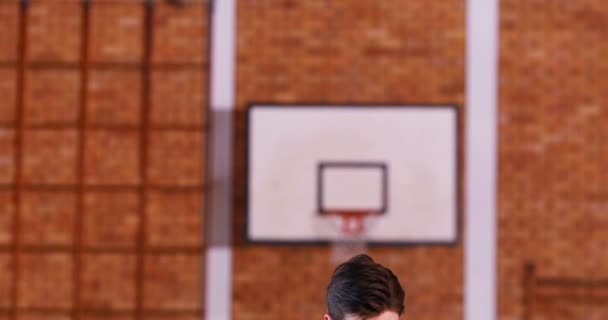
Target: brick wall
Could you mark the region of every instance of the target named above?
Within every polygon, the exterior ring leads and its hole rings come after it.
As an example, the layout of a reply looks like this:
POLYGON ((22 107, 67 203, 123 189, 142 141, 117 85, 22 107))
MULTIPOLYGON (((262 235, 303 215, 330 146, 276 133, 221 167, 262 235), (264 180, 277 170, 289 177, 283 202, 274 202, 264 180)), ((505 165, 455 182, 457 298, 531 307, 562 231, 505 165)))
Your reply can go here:
MULTIPOLYGON (((84 12, 80 1, 33 1, 27 11, 26 56, 20 55, 20 9, 17 0, 0 1, 0 247, 0 320, 16 314, 22 319, 80 318, 133 319, 145 314, 151 318, 196 319, 201 310, 201 256, 205 145, 207 48, 205 7, 198 3, 178 9, 159 1, 151 13, 140 3, 95 1, 89 12, 88 66, 82 69, 84 12), (153 41, 146 51, 146 16, 151 19, 153 41)), ((243 244, 244 184, 244 107, 250 101, 298 102, 457 103, 464 107, 464 1, 344 1, 242 0, 238 3, 236 184, 233 310, 235 319, 303 319, 319 317, 324 311, 324 290, 333 268, 328 246, 252 246, 243 244)), ((606 38, 608 7, 606 1, 501 0, 499 159, 499 319, 520 319, 524 312, 523 266, 527 262, 535 262, 539 274, 550 277, 608 278, 606 197, 605 140, 608 136, 606 38)), ((371 248, 371 255, 396 271, 406 287, 408 316, 418 319, 455 319, 462 315, 462 243, 455 247, 371 248)), ((593 319, 606 317, 608 310, 600 305, 552 303, 537 304, 535 318, 593 319)))
POLYGON ((202 284, 203 219, 206 151, 207 51, 207 7, 200 2, 178 8, 161 1, 148 8, 142 2, 120 1, 94 1, 88 10, 81 1, 31 1, 29 7, 21 9, 18 1, 0 1, 0 173, 0 319, 135 319, 199 319, 202 311, 202 284))
MULTIPOLYGON (((608 163, 608 113, 606 108, 608 101, 608 45, 606 41, 608 26, 608 2, 600 0, 578 1, 525 1, 503 0, 501 4, 500 101, 499 194, 499 320, 523 319, 525 292, 523 282, 524 262, 534 262, 539 275, 549 277, 572 277, 584 279, 608 278, 608 196, 606 163, 608 163)), ((600 303, 577 303, 570 299, 570 303, 566 300, 537 301, 537 306, 532 319, 605 319, 608 315, 608 309, 600 303)), ((580 294, 580 290, 568 294, 580 294)))
MULTIPOLYGON (((236 189, 235 202, 235 234, 233 304, 233 319, 314 319, 323 316, 325 289, 334 267, 330 263, 330 248, 325 246, 273 246, 247 245, 243 243, 244 189, 244 109, 250 101, 347 103, 352 102, 395 103, 455 103, 464 106, 464 51, 465 41, 464 0, 452 0, 437 2, 421 0, 409 1, 389 1, 359 0, 337 1, 243 0, 238 2, 237 41, 237 126, 235 160, 236 189)), ((377 260, 393 269, 405 285, 407 314, 413 319, 460 319, 462 315, 463 281, 462 243, 452 247, 430 246, 374 248, 369 251, 377 260)))

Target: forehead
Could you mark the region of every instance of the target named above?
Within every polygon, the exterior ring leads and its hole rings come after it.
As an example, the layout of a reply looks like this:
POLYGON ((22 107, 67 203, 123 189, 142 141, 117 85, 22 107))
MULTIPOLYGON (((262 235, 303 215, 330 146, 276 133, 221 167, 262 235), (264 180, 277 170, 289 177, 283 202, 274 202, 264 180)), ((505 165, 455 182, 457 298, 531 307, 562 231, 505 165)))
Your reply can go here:
MULTIPOLYGON (((399 316, 396 312, 390 311, 386 311, 381 314, 375 317, 364 319, 367 320, 399 320, 399 316)), ((349 315, 345 316, 345 320, 364 320, 357 316, 349 315)))

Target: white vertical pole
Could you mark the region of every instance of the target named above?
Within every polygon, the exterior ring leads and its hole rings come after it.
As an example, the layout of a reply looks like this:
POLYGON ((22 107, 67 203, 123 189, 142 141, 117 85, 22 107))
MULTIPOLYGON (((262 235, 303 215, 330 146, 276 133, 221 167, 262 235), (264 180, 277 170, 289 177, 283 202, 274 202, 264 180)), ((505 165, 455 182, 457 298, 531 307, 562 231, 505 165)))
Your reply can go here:
POLYGON ((497 316, 496 304, 497 306, 496 279, 497 265, 496 261, 497 235, 496 231, 497 215, 496 197, 497 193, 497 135, 498 35, 499 0, 467 0, 467 16, 466 103, 466 135, 467 139, 466 164, 466 184, 465 285, 465 297, 464 320, 494 320, 497 316))
POLYGON ((211 179, 210 202, 207 226, 207 240, 205 292, 205 319, 212 320, 231 320, 232 298, 232 182, 233 115, 235 104, 235 58, 236 16, 236 0, 214 0, 211 24, 212 31, 210 42, 211 48, 210 82, 211 119, 210 148, 211 153, 209 171, 211 179))

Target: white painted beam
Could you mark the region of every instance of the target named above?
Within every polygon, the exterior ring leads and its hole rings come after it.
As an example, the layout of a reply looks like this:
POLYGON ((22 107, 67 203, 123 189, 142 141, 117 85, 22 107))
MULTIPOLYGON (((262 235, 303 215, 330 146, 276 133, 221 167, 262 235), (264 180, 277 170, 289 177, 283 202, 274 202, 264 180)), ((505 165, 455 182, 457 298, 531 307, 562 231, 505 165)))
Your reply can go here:
POLYGON ((210 203, 207 223, 207 241, 205 289, 205 320, 230 320, 232 308, 232 193, 233 116, 235 104, 235 70, 236 0, 215 0, 212 7, 211 31, 210 102, 211 113, 210 152, 210 203))
POLYGON ((496 197, 497 193, 497 125, 498 47, 498 34, 499 0, 467 0, 467 24, 466 33, 467 37, 466 82, 466 173, 465 264, 465 297, 464 320, 494 320, 497 316, 496 272, 497 232, 496 233, 497 213, 496 197))

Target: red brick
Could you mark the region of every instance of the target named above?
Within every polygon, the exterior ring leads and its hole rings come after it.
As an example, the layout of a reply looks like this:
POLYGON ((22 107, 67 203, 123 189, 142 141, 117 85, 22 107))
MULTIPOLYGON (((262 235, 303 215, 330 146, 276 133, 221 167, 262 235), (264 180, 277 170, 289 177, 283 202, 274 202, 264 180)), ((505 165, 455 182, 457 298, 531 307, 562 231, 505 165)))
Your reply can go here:
POLYGON ((201 276, 203 272, 201 268, 202 258, 198 256, 171 254, 173 255, 163 255, 147 256, 145 260, 144 273, 144 308, 165 309, 192 309, 201 307, 201 276))
MULTIPOLYGON (((86 314, 81 317, 81 319, 86 320, 135 320, 135 316, 133 315, 109 315, 103 314, 99 315, 93 314, 86 314)), ((146 318, 148 318, 147 315, 146 318)))
POLYGON ((136 259, 135 255, 108 255, 110 254, 96 255, 88 254, 83 257, 82 284, 82 299, 83 307, 95 309, 114 310, 133 310, 136 304, 135 293, 136 263, 136 259))
POLYGON ((135 192, 124 192, 113 191, 109 192, 86 192, 84 200, 84 212, 83 241, 85 245, 94 247, 115 248, 135 248, 139 221, 138 212, 138 194, 135 192))
POLYGON ((26 192, 22 195, 21 228, 22 240, 25 245, 69 245, 73 243, 74 233, 74 227, 76 211, 76 196, 75 192, 71 192, 50 191, 48 192, 26 192))
POLYGON ((25 183, 58 184, 74 184, 76 181, 77 135, 75 130, 26 130, 23 136, 24 143, 23 160, 23 179, 25 183))
POLYGON ((147 214, 148 218, 148 229, 147 236, 148 244, 153 247, 172 246, 201 246, 203 239, 202 224, 204 212, 203 209, 203 192, 151 192, 148 196, 147 214))
MULTIPOLYGON (((528 262, 535 262, 539 276, 587 278, 592 279, 605 277, 608 264, 605 252, 606 200, 605 176, 606 150, 606 113, 603 107, 606 100, 606 67, 605 22, 608 15, 608 7, 604 1, 570 2, 566 5, 559 5, 550 1, 501 1, 500 53, 499 110, 500 128, 498 198, 498 286, 498 317, 502 320, 522 317, 525 308, 521 298, 530 293, 523 286, 523 265, 528 262)), ((595 309, 588 306, 554 302, 535 308, 533 318, 537 319, 605 317, 607 308, 595 309)), ((561 292, 573 295, 574 291, 562 287, 561 292)))
POLYGON ((19 6, 15 3, 0 3, 0 30, 4 30, 0 36, 0 61, 15 61, 17 58, 17 53, 19 30, 19 6))
POLYGON ((75 2, 55 2, 51 1, 39 2, 32 2, 28 10, 29 17, 28 42, 28 54, 30 61, 47 61, 74 62, 79 60, 80 56, 81 34, 79 31, 81 28, 81 3, 75 2))
POLYGON ((70 320, 72 319, 71 315, 67 312, 64 313, 66 314, 42 314, 34 312, 21 312, 19 316, 19 319, 28 320, 70 320))
POLYGON ((152 103, 150 116, 152 124, 165 125, 200 125, 206 121, 207 100, 205 99, 206 85, 203 85, 203 77, 206 76, 197 70, 177 71, 159 71, 152 72, 152 103))
POLYGON ((13 271, 12 260, 13 262, 12 254, 8 253, 0 252, 0 273, 3 275, 0 279, 0 308, 6 308, 11 306, 11 299, 10 299, 13 286, 13 271))
POLYGON ((94 124, 111 125, 136 125, 140 123, 141 93, 141 77, 139 71, 119 70, 93 70, 90 77, 90 81, 88 85, 88 93, 89 101, 87 113, 87 117, 88 123, 94 124))
POLYGON ((203 139, 203 134, 196 132, 182 132, 156 131, 150 133, 149 138, 150 143, 148 175, 150 183, 164 185, 198 185, 203 183, 204 165, 203 152, 204 148, 203 139))
MULTIPOLYGON (((80 106, 81 81, 77 63, 81 53, 82 2, 33 1, 29 9, 28 59, 30 63, 47 62, 52 66, 34 65, 26 71, 23 116, 26 126, 49 124, 77 125, 80 106)), ((90 59, 94 62, 89 73, 86 119, 89 126, 104 125, 139 126, 141 114, 141 69, 135 63, 141 62, 143 51, 143 2, 108 3, 93 1, 91 8, 90 59)), ((79 147, 78 130, 35 130, 30 128, 23 131, 22 168, 24 188, 21 198, 21 237, 23 245, 71 245, 73 240, 79 147), (43 191, 29 188, 28 184, 50 184, 73 185, 74 189, 65 188, 43 191)), ((153 63, 202 63, 188 71, 184 66, 176 69, 153 66, 150 126, 202 126, 207 95, 206 72, 206 14, 203 3, 177 8, 160 1, 155 3, 153 63)), ((73 263, 75 258, 72 253, 37 254, 22 252, 19 288, 19 305, 23 308, 63 308, 66 313, 48 313, 20 311, 19 319, 36 320, 71 319, 70 310, 73 299, 73 263)), ((83 248, 135 249, 138 224, 139 195, 137 191, 116 190, 92 191, 85 189, 83 214, 83 248)), ((137 130, 99 130, 85 131, 85 184, 105 184, 134 185, 140 183, 139 152, 141 147, 137 130)), ((200 256, 170 256, 148 257, 146 267, 146 305, 146 309, 200 308, 202 290, 200 283, 202 261, 200 256)), ((127 310, 135 308, 135 256, 85 255, 82 266, 81 301, 84 307, 127 310)), ((149 191, 149 223, 147 233, 150 246, 190 246, 202 242, 200 223, 203 192, 170 193, 149 191), (175 210, 175 220, 172 224, 164 218, 172 216, 158 210, 175 210)), ((149 169, 151 183, 189 185, 202 183, 204 138, 198 133, 176 132, 150 132, 149 169), (176 166, 165 160, 166 152, 174 152, 176 166)), ((16 60, 18 0, 0 0, 0 30, 9 32, 0 34, 0 61, 16 60)), ((5 127, 15 124, 16 66, 5 66, 0 69, 0 125, 5 127)), ((0 247, 12 242, 13 194, 9 187, 0 192, 0 247)), ((9 170, 0 170, 0 184, 13 183, 14 167, 13 132, 5 128, 9 133, 3 140, 0 133, 0 167, 6 163, 9 170)), ((1 305, 13 275, 4 270, 0 255, 0 291, 0 309, 11 305, 1 305)), ((119 316, 99 316, 83 312, 82 319, 134 320, 134 314, 119 316)), ((191 319, 196 317, 165 314, 154 318, 191 319)), ((8 312, 0 312, 0 320, 7 316, 8 312)))
MULTIPOLYGON (((17 85, 16 72, 14 68, 0 68, 0 96, 3 97, 0 101, 0 124, 7 124, 14 123, 15 119, 16 101, 16 95, 17 85)), ((0 52, 2 52, 1 48, 0 52)))
POLYGON ((134 132, 115 132, 104 130, 92 130, 88 132, 85 151, 85 180, 87 184, 100 185, 109 185, 124 184, 133 185, 139 183, 139 149, 138 134, 134 132))
POLYGON ((12 243, 13 236, 12 233, 13 227, 12 229, 14 210, 15 206, 14 205, 13 192, 5 191, 0 191, 0 246, 12 243))
MULTIPOLYGON (((464 80, 465 46, 464 0, 433 2, 420 0, 400 1, 347 0, 340 1, 242 1, 237 12, 237 43, 236 106, 237 110, 234 155, 235 180, 235 206, 234 229, 238 239, 241 234, 245 211, 243 198, 246 191, 245 107, 252 101, 352 103, 418 101, 460 104, 464 115, 464 80), (449 41, 440 39, 441 34, 450 35, 449 41)), ((233 316, 237 318, 260 319, 309 319, 323 314, 325 306, 322 296, 332 271, 329 248, 290 246, 243 246, 241 241, 236 241, 233 257, 233 316), (280 295, 283 302, 278 305, 269 297, 280 295)), ((406 292, 416 292, 406 297, 407 317, 419 319, 461 319, 462 312, 463 266, 462 243, 452 247, 383 248, 370 252, 379 262, 388 266, 405 282, 406 292)))
POLYGON ((91 22, 91 60, 99 62, 136 62, 141 61, 143 49, 143 7, 142 3, 120 3, 116 2, 112 3, 100 3, 92 5, 91 22))
POLYGON ((21 278, 19 282, 19 307, 26 308, 70 308, 72 305, 72 273, 73 271, 71 254, 26 254, 22 255, 21 268, 21 278))
POLYGON ((200 2, 194 2, 185 6, 177 6, 164 2, 160 2, 155 4, 153 62, 202 62, 206 52, 207 34, 207 23, 205 5, 200 2))
POLYGON ((14 130, 0 129, 0 167, 3 168, 0 172, 0 184, 8 184, 14 182, 15 170, 15 154, 14 150, 15 134, 14 130))
POLYGON ((54 70, 30 70, 27 75, 27 89, 24 113, 24 119, 26 124, 41 124, 52 123, 75 124, 78 118, 80 86, 80 77, 77 70, 62 71, 54 70))
MULTIPOLYGON (((86 314, 81 317, 81 319, 86 320, 134 320, 136 316, 132 315, 107 315, 103 314, 99 315, 91 314, 86 314)), ((147 315, 146 318, 148 318, 147 315)))

